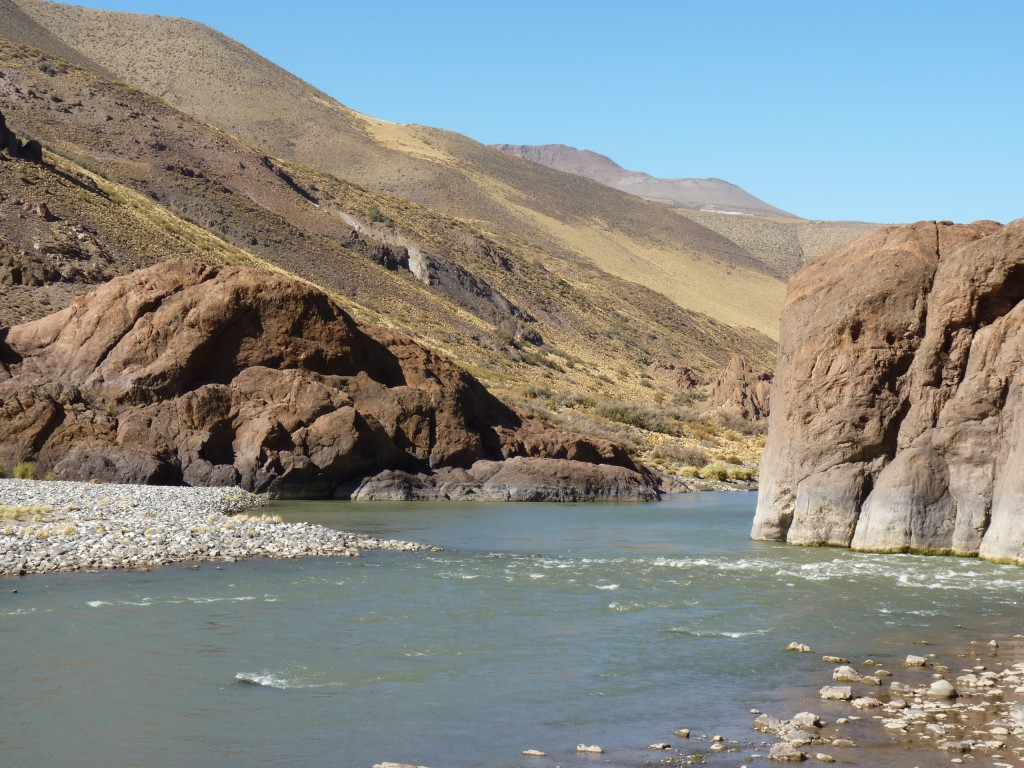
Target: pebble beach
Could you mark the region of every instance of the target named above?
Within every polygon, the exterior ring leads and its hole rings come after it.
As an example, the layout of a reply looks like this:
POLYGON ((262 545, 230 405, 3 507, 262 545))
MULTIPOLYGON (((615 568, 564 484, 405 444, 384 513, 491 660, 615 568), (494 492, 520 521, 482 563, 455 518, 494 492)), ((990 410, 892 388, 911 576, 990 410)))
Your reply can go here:
POLYGON ((235 488, 193 488, 7 479, 0 479, 0 574, 7 575, 118 568, 137 568, 184 562, 221 561, 229 562, 252 557, 286 558, 316 556, 358 556, 361 550, 417 551, 432 548, 409 542, 378 539, 307 523, 284 523, 260 513, 268 498, 235 488))

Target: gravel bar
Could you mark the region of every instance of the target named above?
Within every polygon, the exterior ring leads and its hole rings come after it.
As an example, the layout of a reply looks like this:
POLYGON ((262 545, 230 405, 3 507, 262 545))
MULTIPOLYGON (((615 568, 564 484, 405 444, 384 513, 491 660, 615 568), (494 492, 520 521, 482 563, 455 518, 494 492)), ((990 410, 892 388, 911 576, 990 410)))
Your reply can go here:
POLYGON ((306 556, 358 556, 360 550, 437 550, 414 543, 379 539, 340 531, 315 524, 280 522, 259 513, 268 498, 235 488, 200 488, 0 479, 0 575, 152 566, 180 562, 217 561, 231 562, 252 557, 287 558, 306 556))

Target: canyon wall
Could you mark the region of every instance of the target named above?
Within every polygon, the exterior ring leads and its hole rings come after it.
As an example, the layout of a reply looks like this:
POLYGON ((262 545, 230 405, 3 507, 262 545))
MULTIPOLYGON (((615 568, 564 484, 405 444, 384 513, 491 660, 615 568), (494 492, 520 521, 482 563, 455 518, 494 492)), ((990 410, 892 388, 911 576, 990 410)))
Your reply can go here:
POLYGON ((783 311, 779 360, 774 382, 767 442, 761 465, 761 486, 752 537, 808 545, 842 546, 864 551, 949 553, 1024 565, 1024 222, 1023 218, 1005 226, 990 221, 966 225, 926 222, 878 230, 802 269, 791 282, 783 311))

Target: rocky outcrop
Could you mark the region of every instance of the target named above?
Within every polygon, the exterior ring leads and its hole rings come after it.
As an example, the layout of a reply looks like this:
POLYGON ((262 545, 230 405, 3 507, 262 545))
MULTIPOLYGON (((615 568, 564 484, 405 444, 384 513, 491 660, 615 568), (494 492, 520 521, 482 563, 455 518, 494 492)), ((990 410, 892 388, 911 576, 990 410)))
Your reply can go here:
POLYGON ((389 470, 362 481, 352 492, 342 487, 336 495, 353 499, 434 500, 438 499, 517 502, 548 501, 572 502, 585 501, 611 501, 623 499, 656 500, 656 495, 638 472, 622 467, 583 463, 565 459, 515 457, 504 461, 478 461, 468 468, 445 468, 430 474, 389 470))
MULTIPOLYGON (((59 313, 0 332, 0 466, 32 460, 39 474, 51 470, 58 478, 193 485, 232 485, 308 495, 331 495, 341 486, 391 470, 429 479, 440 470, 464 469, 506 487, 525 488, 526 482, 494 480, 513 456, 538 489, 546 482, 549 489, 535 498, 654 498, 653 483, 618 446, 565 432, 517 414, 492 397, 469 373, 384 328, 361 328, 323 293, 305 283, 273 273, 235 268, 219 269, 175 260, 111 281, 79 299, 59 313)), ((379 496, 394 495, 378 480, 379 496)))
POLYGON ((42 147, 38 141, 30 139, 23 142, 7 127, 5 117, 0 112, 0 156, 5 154, 11 158, 25 160, 38 163, 42 163, 42 147))
POLYGON ((881 229, 801 270, 791 282, 785 307, 767 444, 761 463, 761 488, 753 530, 754 538, 852 547, 860 550, 953 553, 1024 565, 1024 219, 1004 226, 988 221, 965 225, 926 223, 881 229))
POLYGON ((765 371, 757 371, 740 356, 733 356, 712 386, 705 407, 710 412, 727 412, 750 421, 759 421, 769 416, 772 381, 772 373, 765 371))

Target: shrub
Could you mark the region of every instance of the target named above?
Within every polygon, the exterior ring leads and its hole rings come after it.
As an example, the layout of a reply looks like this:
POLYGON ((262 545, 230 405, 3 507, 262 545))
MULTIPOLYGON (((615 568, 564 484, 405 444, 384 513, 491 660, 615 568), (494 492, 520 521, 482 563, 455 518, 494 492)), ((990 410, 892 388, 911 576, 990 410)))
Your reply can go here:
POLYGON ((756 469, 751 467, 731 467, 727 470, 729 479, 747 481, 754 479, 756 476, 756 469))
POLYGON ((13 477, 19 479, 34 479, 34 464, 30 462, 21 462, 14 467, 13 473, 13 477))
POLYGON ((720 464, 710 464, 700 468, 698 475, 701 479, 723 481, 729 479, 729 472, 728 468, 720 464))
POLYGON ((767 420, 755 421, 751 421, 731 412, 726 411, 718 413, 717 418, 723 428, 730 429, 744 435, 758 435, 767 433, 767 420))
POLYGON ((598 406, 595 410, 597 414, 609 420, 625 424, 650 431, 672 435, 676 434, 676 430, 658 413, 650 409, 641 406, 619 403, 605 403, 598 406))
POLYGON ((709 463, 709 457, 704 451, 696 447, 667 444, 656 447, 652 453, 654 457, 697 468, 705 466, 709 463))

